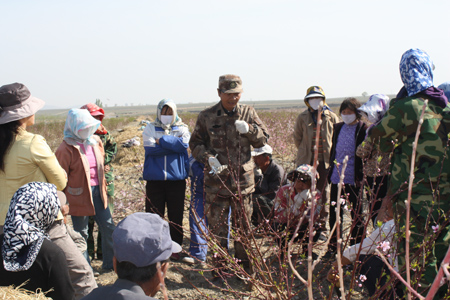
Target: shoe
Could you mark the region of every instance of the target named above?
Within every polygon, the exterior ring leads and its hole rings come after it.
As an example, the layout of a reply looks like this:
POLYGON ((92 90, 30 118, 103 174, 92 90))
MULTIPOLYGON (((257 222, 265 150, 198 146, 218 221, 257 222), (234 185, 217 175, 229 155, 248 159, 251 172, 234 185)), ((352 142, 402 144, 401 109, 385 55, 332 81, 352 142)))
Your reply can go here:
POLYGON ((196 261, 194 258, 187 256, 186 256, 182 258, 181 261, 182 262, 190 265, 194 265, 196 261))
POLYGON ((172 261, 176 261, 180 260, 180 254, 178 253, 172 253, 172 256, 171 254, 170 258, 172 261))
POLYGON ((100 273, 96 271, 93 271, 94 278, 95 277, 99 277, 100 275, 100 273))

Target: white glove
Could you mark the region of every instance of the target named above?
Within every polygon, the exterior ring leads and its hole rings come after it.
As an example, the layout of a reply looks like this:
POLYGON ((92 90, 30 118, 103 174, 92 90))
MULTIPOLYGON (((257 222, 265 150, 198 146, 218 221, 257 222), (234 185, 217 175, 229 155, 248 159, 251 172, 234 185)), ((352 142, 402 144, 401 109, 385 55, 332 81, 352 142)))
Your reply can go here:
POLYGON ((208 160, 208 162, 211 168, 210 174, 219 174, 228 167, 226 166, 228 165, 221 165, 221 164, 217 158, 217 153, 215 157, 210 157, 208 160))
POLYGON ((237 130, 240 134, 244 134, 249 132, 249 126, 247 122, 241 120, 237 120, 236 119, 235 124, 237 130))

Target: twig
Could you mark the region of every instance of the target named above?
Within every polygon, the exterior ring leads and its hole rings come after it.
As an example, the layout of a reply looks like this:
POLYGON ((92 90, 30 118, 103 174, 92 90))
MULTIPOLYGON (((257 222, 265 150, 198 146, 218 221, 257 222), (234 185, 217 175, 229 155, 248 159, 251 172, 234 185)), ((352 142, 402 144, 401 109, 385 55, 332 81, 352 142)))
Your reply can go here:
MULTIPOLYGON (((410 240, 410 213, 411 199, 412 189, 414 177, 414 170, 416 153, 418 141, 420 133, 420 129, 423 122, 424 113, 428 103, 428 100, 425 100, 423 106, 416 133, 412 151, 410 172, 408 188, 408 196, 406 202, 406 250, 405 254, 406 264, 406 273, 407 283, 409 286, 411 282, 410 265, 410 250, 409 246, 410 240)), ((408 292, 408 300, 411 300, 411 294, 412 293, 408 292)))
POLYGON ((450 275, 447 269, 449 265, 450 259, 450 247, 449 247, 445 257, 441 264, 440 268, 436 277, 433 282, 427 295, 425 299, 428 300, 432 300, 435 295, 437 291, 440 287, 442 285, 441 283, 443 279, 444 274, 444 272, 446 276, 448 281, 450 280, 450 275))
POLYGON ((396 277, 405 285, 409 292, 410 293, 415 294, 413 295, 420 299, 425 299, 425 298, 412 288, 410 284, 407 283, 404 279, 391 265, 387 260, 383 254, 377 249, 375 249, 375 253, 383 260, 384 264, 388 267, 392 274, 396 277))
POLYGON ((337 251, 336 260, 337 258, 339 277, 340 287, 339 287, 342 297, 346 296, 345 294, 343 278, 343 271, 341 257, 341 247, 342 239, 340 229, 340 214, 341 202, 340 198, 344 179, 345 170, 347 166, 348 156, 345 156, 342 164, 342 168, 340 176, 340 180, 338 186, 337 202, 336 215, 336 235, 337 243, 336 247, 337 251))

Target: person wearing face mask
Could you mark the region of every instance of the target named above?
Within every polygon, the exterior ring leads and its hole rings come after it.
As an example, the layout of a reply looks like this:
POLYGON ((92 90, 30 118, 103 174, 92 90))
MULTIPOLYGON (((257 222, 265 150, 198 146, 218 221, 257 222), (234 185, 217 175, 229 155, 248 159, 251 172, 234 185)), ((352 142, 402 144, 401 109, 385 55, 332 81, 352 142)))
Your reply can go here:
MULTIPOLYGON (((388 179, 390 156, 390 152, 382 152, 371 143, 366 140, 357 147, 356 155, 361 158, 364 162, 363 170, 367 180, 366 184, 368 193, 367 197, 369 201, 369 209, 374 228, 377 223, 376 221, 381 204, 381 200, 386 196, 388 184, 388 179)), ((361 106, 358 110, 366 115, 368 120, 371 124, 366 133, 366 139, 367 139, 370 128, 378 124, 381 120, 389 107, 390 100, 388 96, 381 94, 373 94, 365 104, 361 106)))
MULTIPOLYGON (((143 178, 147 181, 146 188, 146 194, 147 198, 145 204, 146 212, 158 213, 164 219, 166 203, 167 204, 168 216, 170 223, 170 233, 173 241, 181 245, 183 238, 183 230, 182 226, 186 185, 186 180, 189 173, 189 162, 187 150, 190 138, 190 134, 187 125, 183 123, 177 112, 176 104, 170 99, 162 99, 157 106, 157 116, 156 120, 148 125, 143 132, 143 145, 145 149, 145 158, 143 174, 143 178)), ((174 253, 170 259, 177 260, 181 259, 179 253, 174 253)))
MULTIPOLYGON (((363 233, 362 206, 361 202, 359 201, 360 187, 363 178, 362 159, 356 156, 356 149, 364 140, 367 128, 367 125, 361 121, 361 115, 358 109, 361 105, 356 98, 345 98, 341 105, 339 111, 343 121, 334 125, 333 140, 329 164, 330 168, 328 179, 331 183, 329 225, 330 231, 336 223, 336 212, 338 192, 338 184, 340 179, 344 158, 348 157, 347 165, 344 174, 344 184, 340 197, 345 199, 345 204, 341 202, 340 223, 342 227, 343 219, 343 210, 344 206, 351 207, 351 213, 352 219, 350 244, 352 245, 360 242, 363 233)), ((336 230, 335 230, 330 241, 326 258, 330 257, 336 252, 337 244, 336 230)))
MULTIPOLYGON (((339 121, 338 117, 326 104, 326 98, 323 89, 319 86, 312 86, 307 89, 307 93, 304 99, 307 109, 298 115, 294 128, 293 136, 296 148, 298 149, 296 160, 296 165, 308 164, 314 167, 314 147, 316 143, 317 117, 319 106, 321 106, 321 116, 322 124, 320 128, 318 148, 318 162, 317 171, 319 178, 316 184, 316 188, 322 193, 321 203, 322 210, 317 224, 321 224, 321 228, 325 230, 325 224, 328 218, 328 213, 326 208, 326 204, 329 198, 330 188, 327 179, 329 165, 329 161, 332 144, 333 125, 339 121)), ((322 230, 317 230, 319 236, 322 230)))
MULTIPOLYGON (((55 154, 60 164, 67 174, 68 178, 68 183, 64 191, 70 206, 69 213, 71 215, 74 230, 80 233, 87 243, 88 235, 88 226, 89 216, 93 216, 102 235, 103 269, 109 271, 113 269, 113 259, 112 236, 115 227, 108 204, 107 189, 104 166, 104 148, 100 138, 94 134, 99 127, 101 122, 92 117, 88 110, 84 109, 71 109, 68 113, 64 130, 64 140, 57 149, 55 154)), ((90 260, 86 250, 85 256, 88 262, 90 260)))

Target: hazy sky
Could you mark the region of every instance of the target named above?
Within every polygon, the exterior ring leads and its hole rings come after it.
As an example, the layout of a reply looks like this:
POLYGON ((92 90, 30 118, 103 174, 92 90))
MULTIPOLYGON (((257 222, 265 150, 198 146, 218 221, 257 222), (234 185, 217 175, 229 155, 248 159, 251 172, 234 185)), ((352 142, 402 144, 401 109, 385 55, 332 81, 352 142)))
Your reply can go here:
POLYGON ((0 2, 1 17, 0 22, 0 85, 19 81, 28 86, 33 95, 46 101, 49 106, 76 107, 99 98, 108 105, 140 104, 156 104, 161 98, 172 98, 176 103, 199 102, 210 102, 218 100, 216 89, 219 75, 230 73, 239 74, 243 80, 244 92, 241 100, 261 100, 302 99, 309 85, 321 85, 328 97, 359 96, 362 92, 396 94, 402 85, 398 70, 401 55, 409 48, 420 48, 428 52, 436 66, 434 76, 436 85, 450 80, 450 1, 381 0, 377 1, 347 1, 233 0, 225 1, 207 0, 85 1, 4 1, 0 2))

